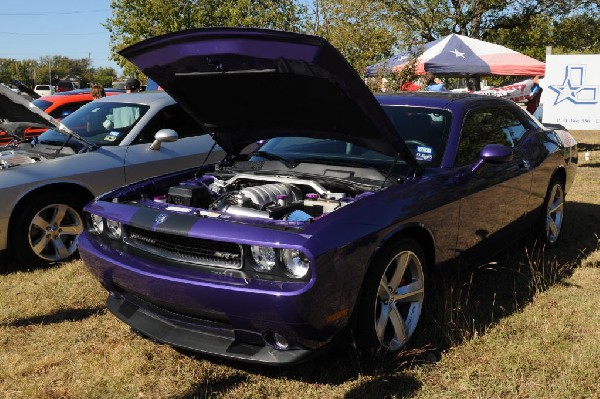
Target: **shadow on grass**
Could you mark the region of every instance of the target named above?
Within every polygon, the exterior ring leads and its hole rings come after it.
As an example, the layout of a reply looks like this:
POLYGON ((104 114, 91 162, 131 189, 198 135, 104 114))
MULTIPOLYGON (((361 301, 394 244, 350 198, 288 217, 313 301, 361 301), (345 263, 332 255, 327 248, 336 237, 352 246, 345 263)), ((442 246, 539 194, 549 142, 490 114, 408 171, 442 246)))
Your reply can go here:
POLYGON ((600 167, 600 163, 584 163, 579 165, 580 168, 596 168, 600 167))
MULTIPOLYGON (((444 273, 436 273, 433 290, 434 294, 412 346, 417 349, 386 359, 362 356, 351 344, 351 339, 341 342, 316 358, 298 365, 279 368, 248 364, 197 355, 192 355, 200 360, 204 360, 238 369, 251 375, 255 374, 275 379, 289 379, 315 384, 339 385, 363 377, 369 377, 346 393, 345 398, 411 397, 420 387, 421 382, 409 373, 414 365, 438 360, 445 349, 482 334, 503 318, 524 307, 533 300, 535 295, 557 284, 566 284, 565 280, 586 256, 599 247, 600 227, 600 206, 588 203, 568 202, 565 209, 566 217, 560 244, 555 248, 542 248, 531 238, 522 240, 497 256, 489 263, 477 266, 459 265, 444 273)), ((191 391, 200 397, 209 393, 204 384, 191 391)), ((218 383, 210 387, 213 391, 223 388, 234 388, 229 380, 221 387, 218 383)))
POLYGON ((29 317, 15 320, 4 325, 8 327, 21 327, 35 325, 44 325, 60 323, 67 321, 80 321, 97 314, 105 313, 106 310, 104 306, 99 306, 97 307, 82 309, 73 309, 59 310, 51 314, 29 317))
POLYGON ((22 265, 8 253, 4 253, 0 255, 0 276, 5 275, 11 274, 17 272, 33 272, 41 270, 45 270, 53 268, 58 267, 66 262, 69 262, 80 258, 76 257, 62 262, 56 262, 44 265, 38 266, 33 267, 28 265, 22 265))
MULTIPOLYGON (((394 396, 405 397, 414 393, 421 386, 420 382, 412 376, 395 372, 407 362, 415 363, 423 352, 416 355, 414 350, 401 358, 388 356, 385 360, 382 356, 363 356, 348 342, 344 340, 311 360, 295 365, 278 367, 241 363, 230 360, 210 357, 183 351, 187 355, 194 357, 200 361, 208 361, 216 365, 221 365, 233 368, 243 373, 246 377, 238 376, 210 384, 202 383, 180 398, 184 399, 210 397, 211 394, 218 393, 218 397, 228 397, 227 392, 236 388, 240 384, 250 380, 251 376, 256 375, 277 380, 294 380, 309 384, 330 385, 339 385, 363 377, 368 377, 365 382, 353 388, 343 396, 347 398, 378 398, 394 396)), ((297 393, 297 397, 303 397, 302 393, 297 393)))
POLYGON ((400 397, 398 398, 406 397, 415 393, 420 388, 421 384, 418 380, 411 376, 401 375, 392 375, 370 381, 369 381, 354 388, 345 394, 343 398, 350 399, 375 398, 400 397))
POLYGON ((423 321, 428 334, 418 338, 418 345, 435 343, 442 350, 482 334, 501 319, 524 307, 533 300, 534 296, 558 284, 567 284, 565 280, 581 262, 589 254, 600 247, 600 205, 576 202, 567 202, 565 209, 566 218, 558 247, 545 248, 531 238, 525 239, 495 257, 488 263, 474 267, 465 265, 453 268, 452 272, 440 274, 433 290, 436 296, 430 309, 423 321))
POLYGON ((594 143, 590 144, 586 143, 578 143, 577 145, 579 153, 583 153, 587 151, 600 151, 600 144, 596 144, 594 143))
POLYGON ((217 381, 214 383, 206 383, 195 387, 181 396, 174 397, 176 398, 184 399, 207 398, 216 397, 217 393, 221 398, 223 392, 226 392, 232 389, 238 385, 248 380, 248 376, 240 374, 235 374, 235 375, 226 377, 217 381))

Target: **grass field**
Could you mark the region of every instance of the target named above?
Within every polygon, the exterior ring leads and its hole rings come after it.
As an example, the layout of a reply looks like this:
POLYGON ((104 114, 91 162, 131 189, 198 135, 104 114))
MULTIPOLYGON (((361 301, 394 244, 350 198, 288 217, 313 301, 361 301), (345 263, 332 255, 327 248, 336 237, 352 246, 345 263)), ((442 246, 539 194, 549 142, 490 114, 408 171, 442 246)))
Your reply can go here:
POLYGON ((440 297, 424 325, 426 333, 417 342, 417 349, 392 359, 365 359, 350 347, 334 350, 315 360, 295 367, 276 369, 229 362, 180 352, 168 346, 157 344, 136 335, 104 309, 105 292, 87 272, 80 260, 45 269, 21 270, 4 258, 0 275, 0 397, 13 398, 314 398, 400 398, 405 397, 428 398, 600 398, 600 250, 600 132, 575 132, 581 151, 591 151, 591 161, 581 163, 574 187, 567 197, 566 219, 560 248, 550 251, 527 241, 518 245, 489 264, 467 268, 442 276, 435 285, 440 297))

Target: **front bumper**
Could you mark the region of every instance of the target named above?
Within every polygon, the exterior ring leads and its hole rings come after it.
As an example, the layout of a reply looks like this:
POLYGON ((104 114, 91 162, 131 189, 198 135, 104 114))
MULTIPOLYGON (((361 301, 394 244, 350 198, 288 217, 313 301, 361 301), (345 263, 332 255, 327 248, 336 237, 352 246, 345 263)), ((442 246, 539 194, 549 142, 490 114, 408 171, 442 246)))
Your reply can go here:
POLYGON ((178 317, 175 314, 173 319, 168 319, 163 310, 147 306, 143 307, 129 301, 119 294, 110 293, 107 300, 107 308, 116 316, 135 330, 157 341, 193 351, 247 362, 278 365, 295 363, 305 360, 316 352, 308 349, 278 350, 264 342, 261 346, 262 336, 248 331, 244 339, 249 340, 256 339, 254 344, 243 341, 229 330, 206 324, 202 326, 197 323, 189 324, 182 320, 176 321, 178 317))
POLYGON ((79 247, 82 258, 90 270, 109 292, 107 308, 135 330, 155 340, 198 352, 244 361, 267 364, 289 364, 306 360, 312 354, 327 346, 348 323, 355 296, 334 293, 332 285, 339 285, 339 278, 323 278, 323 283, 305 282, 286 283, 279 281, 247 281, 234 277, 227 271, 206 275, 199 271, 170 266, 147 257, 143 257, 135 250, 123 250, 89 237, 86 232, 80 236, 79 247), (283 337, 290 343, 288 348, 280 350, 272 339, 275 334, 283 337))

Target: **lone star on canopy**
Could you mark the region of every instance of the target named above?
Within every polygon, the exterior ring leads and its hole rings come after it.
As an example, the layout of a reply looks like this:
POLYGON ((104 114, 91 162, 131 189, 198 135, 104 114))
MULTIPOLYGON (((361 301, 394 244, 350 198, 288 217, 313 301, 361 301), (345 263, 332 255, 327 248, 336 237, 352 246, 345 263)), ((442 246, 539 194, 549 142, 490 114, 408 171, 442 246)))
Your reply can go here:
POLYGON ((449 51, 454 54, 456 58, 462 57, 461 58, 465 59, 465 53, 461 52, 456 49, 452 51, 449 51))

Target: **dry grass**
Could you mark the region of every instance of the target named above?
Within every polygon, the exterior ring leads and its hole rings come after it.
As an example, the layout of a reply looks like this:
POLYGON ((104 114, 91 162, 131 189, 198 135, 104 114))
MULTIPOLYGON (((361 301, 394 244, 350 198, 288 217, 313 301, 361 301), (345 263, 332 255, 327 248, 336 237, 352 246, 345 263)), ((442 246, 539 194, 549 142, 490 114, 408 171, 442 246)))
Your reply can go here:
POLYGON ((179 352, 168 346, 157 344, 136 335, 104 309, 105 293, 79 260, 48 269, 21 270, 4 259, 0 279, 0 398, 261 398, 274 397, 293 398, 510 397, 552 398, 599 397, 598 377, 600 373, 600 276, 598 242, 600 223, 600 134, 577 132, 576 136, 583 149, 592 151, 592 161, 581 166, 573 191, 569 194, 563 242, 558 250, 543 249, 529 243, 521 244, 488 264, 442 276, 438 281, 441 298, 427 323, 421 345, 429 345, 392 361, 364 359, 350 348, 344 347, 303 365, 282 369, 274 369, 223 361, 179 352))

